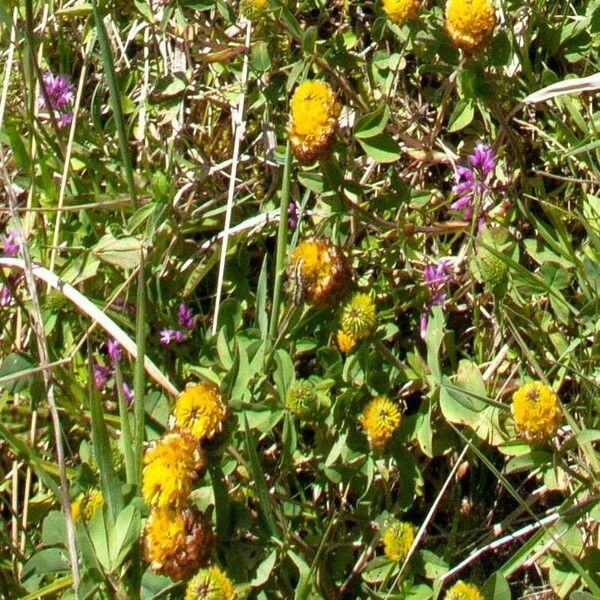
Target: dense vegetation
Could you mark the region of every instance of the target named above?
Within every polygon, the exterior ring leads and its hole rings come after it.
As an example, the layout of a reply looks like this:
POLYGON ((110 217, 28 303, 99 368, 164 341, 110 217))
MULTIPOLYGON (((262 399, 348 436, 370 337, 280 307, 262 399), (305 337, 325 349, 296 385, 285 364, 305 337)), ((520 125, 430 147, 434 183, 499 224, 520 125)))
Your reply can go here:
POLYGON ((495 600, 510 598, 591 600, 600 596, 598 409, 600 300, 600 114, 596 90, 600 86, 600 0, 388 0, 369 2, 305 0, 6 0, 0 4, 0 176, 3 201, 0 217, 0 598, 326 599, 495 600))

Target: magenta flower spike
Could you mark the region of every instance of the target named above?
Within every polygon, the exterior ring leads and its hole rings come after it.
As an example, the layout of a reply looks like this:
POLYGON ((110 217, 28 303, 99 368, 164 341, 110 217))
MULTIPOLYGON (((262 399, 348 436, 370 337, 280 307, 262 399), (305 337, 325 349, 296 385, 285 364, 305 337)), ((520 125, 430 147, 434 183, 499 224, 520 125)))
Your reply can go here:
POLYGON ((178 307, 178 324, 182 327, 188 329, 193 329, 194 326, 192 309, 181 303, 178 307))
POLYGON ((459 198, 450 205, 451 210, 463 211, 463 218, 470 219, 473 215, 473 197, 476 192, 479 196, 483 196, 490 188, 490 180, 496 165, 496 161, 493 149, 488 145, 481 142, 478 142, 468 160, 471 166, 457 166, 455 169, 455 184, 452 188, 453 193, 459 198))
POLYGON ((122 351, 119 343, 116 339, 112 339, 107 341, 107 352, 109 357, 113 363, 119 361, 122 357, 122 351))
POLYGON ((50 109, 57 113, 57 121, 60 127, 63 127, 70 124, 73 119, 73 114, 70 108, 74 99, 73 89, 65 75, 55 75, 47 71, 43 76, 43 83, 47 98, 41 93, 38 101, 40 106, 50 109), (48 99, 49 107, 46 104, 48 99))
POLYGON ((19 250, 19 245, 17 241, 17 234, 14 229, 10 229, 5 236, 3 242, 3 249, 5 256, 12 257, 18 254, 19 250))

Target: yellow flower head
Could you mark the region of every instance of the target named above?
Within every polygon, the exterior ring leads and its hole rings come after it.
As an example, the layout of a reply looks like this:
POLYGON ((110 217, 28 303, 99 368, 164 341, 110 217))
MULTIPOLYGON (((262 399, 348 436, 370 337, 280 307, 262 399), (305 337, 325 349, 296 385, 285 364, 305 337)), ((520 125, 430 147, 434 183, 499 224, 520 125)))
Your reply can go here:
POLYGON ((175 432, 166 435, 147 449, 144 454, 143 483, 143 497, 147 504, 156 508, 179 508, 184 504, 191 491, 193 482, 197 476, 196 472, 204 466, 204 457, 201 455, 197 440, 185 432, 175 432))
POLYGON ((290 277, 296 277, 296 285, 301 285, 307 302, 312 305, 324 307, 333 305, 345 288, 348 277, 348 269, 341 253, 330 243, 323 240, 309 239, 301 242, 291 254, 288 273, 290 277))
POLYGON ((214 536, 211 526, 203 516, 194 508, 187 508, 182 511, 165 508, 153 509, 146 523, 144 534, 144 557, 154 571, 170 577, 174 580, 179 580, 188 578, 200 567, 208 562, 214 542, 214 536))
POLYGON ((342 312, 341 327, 343 331, 351 336, 356 340, 367 338, 372 334, 377 324, 377 316, 375 304, 370 294, 356 292, 345 305, 342 312))
POLYGON ((226 574, 216 565, 211 566, 200 570, 188 583, 184 600, 237 600, 238 596, 236 592, 233 584, 226 574))
POLYGON ((401 422, 401 414, 397 404, 393 403, 387 396, 376 396, 363 409, 360 421, 372 447, 376 450, 382 451, 401 422))
POLYGON ((356 339, 349 334, 342 330, 338 330, 336 335, 338 347, 342 353, 349 354, 356 345, 356 339))
POLYGON ((334 140, 340 107, 330 86, 325 82, 307 80, 300 84, 295 91, 290 102, 290 119, 288 127, 288 133, 293 152, 298 159, 303 162, 310 162, 328 155, 334 140))
POLYGON ((246 18, 251 19, 258 19, 265 10, 267 6, 267 0, 241 0, 239 5, 240 11, 246 18))
POLYGON ((89 489, 77 496, 71 503, 71 508, 72 518, 75 523, 81 521, 89 521, 96 510, 104 505, 104 499, 100 490, 96 489, 89 489))
POLYGON ((420 0, 383 0, 383 6, 390 20, 399 24, 403 24, 408 21, 413 20, 418 16, 421 6, 420 0))
POLYGON ((410 523, 404 522, 397 520, 393 520, 383 529, 382 539, 384 546, 384 554, 390 559, 396 561, 404 561, 414 540, 416 531, 414 526, 410 523))
POLYGON ((451 587, 446 593, 445 600, 485 600, 483 596, 475 585, 459 581, 451 587))
POLYGON ((311 420, 315 418, 319 410, 319 402, 314 384, 308 380, 296 380, 290 387, 286 395, 286 406, 290 411, 303 420, 311 420))
POLYGON ((175 423, 177 428, 188 432, 198 440, 209 440, 222 430, 222 424, 227 414, 227 407, 217 387, 210 383, 199 383, 186 389, 177 399, 174 410, 175 423))
POLYGON ((446 29, 455 46, 468 51, 477 50, 491 38, 496 22, 495 9, 492 0, 448 0, 446 6, 446 29))
POLYGON ((530 382, 523 385, 513 394, 512 403, 512 411, 516 429, 522 433, 525 438, 534 441, 542 441, 551 437, 556 431, 562 420, 562 415, 556 394, 547 386, 540 382, 530 382))

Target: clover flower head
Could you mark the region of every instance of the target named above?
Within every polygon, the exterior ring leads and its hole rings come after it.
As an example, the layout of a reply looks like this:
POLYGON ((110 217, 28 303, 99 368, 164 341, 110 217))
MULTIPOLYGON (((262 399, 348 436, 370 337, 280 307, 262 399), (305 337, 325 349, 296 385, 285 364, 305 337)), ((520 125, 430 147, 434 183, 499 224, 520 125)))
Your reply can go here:
POLYGON ((391 21, 399 24, 403 24, 417 17, 421 8, 421 4, 420 0, 383 0, 384 9, 391 21))
POLYGON ((198 471, 205 466, 205 461, 197 442, 192 436, 184 432, 174 432, 168 434, 150 446, 145 452, 143 460, 143 481, 142 490, 144 499, 147 504, 155 508, 180 508, 187 500, 198 471))
POLYGON ((176 581, 188 578, 202 566, 207 563, 214 543, 214 535, 209 522, 198 510, 192 507, 187 507, 182 510, 176 510, 169 508, 161 508, 152 510, 145 526, 143 542, 144 548, 144 557, 153 571, 167 576, 176 581))
POLYGON ((100 489, 89 489, 77 496, 71 503, 71 510, 72 518, 75 523, 82 521, 89 521, 96 510, 104 505, 104 499, 100 489))
POLYGON ((415 538, 416 531, 414 525, 410 523, 401 521, 394 519, 385 526, 382 535, 382 539, 384 546, 384 554, 390 559, 396 561, 404 561, 415 538))
POLYGON ((496 21, 496 14, 492 0, 448 0, 446 6, 445 23, 447 32, 455 46, 469 52, 478 50, 487 43, 492 36, 496 21))
POLYGON ((337 344, 339 349, 342 353, 347 354, 353 350, 356 345, 356 339, 350 334, 341 329, 337 331, 336 336, 337 344))
POLYGON ((286 397, 286 407, 293 413, 301 419, 306 420, 313 420, 317 415, 319 408, 319 402, 315 386, 310 380, 296 380, 289 388, 286 397))
POLYGON ((182 327, 188 329, 193 329, 194 325, 193 318, 193 312, 191 308, 182 303, 180 303, 178 307, 178 324, 182 327))
POLYGON ((360 419, 363 429, 372 447, 377 451, 382 451, 400 424, 401 418, 401 413, 398 405, 385 396, 375 396, 363 409, 360 419))
POLYGON ((3 244, 3 249, 5 256, 12 257, 18 254, 19 250, 19 245, 17 241, 17 233, 15 229, 10 229, 4 237, 3 244))
POLYGON ((459 581, 451 587, 446 593, 444 600, 485 600, 478 588, 472 584, 459 581))
POLYGON ((233 584, 227 575, 216 565, 211 566, 200 570, 188 583, 184 600, 238 600, 238 595, 233 584))
POLYGON ((349 276, 348 268, 342 254, 329 241, 314 239, 301 241, 290 256, 288 275, 296 280, 296 285, 301 285, 307 302, 315 306, 325 307, 332 306, 345 289, 349 276))
POLYGON ((97 389, 100 390, 104 389, 108 380, 112 373, 112 369, 108 366, 104 366, 94 362, 93 371, 94 381, 97 389))
POLYGON ((43 76, 43 85, 51 107, 46 107, 46 99, 43 94, 40 94, 39 103, 41 107, 50 108, 58 113, 58 123, 60 127, 65 126, 71 123, 73 118, 73 114, 67 107, 73 102, 74 98, 72 87, 69 83, 66 75, 55 75, 47 71, 43 76))
POLYGON ((341 321, 341 329, 356 340, 364 339, 372 335, 377 325, 377 315, 375 303, 372 296, 367 293, 356 292, 351 297, 349 301, 343 306, 341 321))
POLYGON ((160 331, 160 343, 163 345, 168 345, 172 342, 180 343, 185 340, 185 335, 180 330, 165 328, 160 331))
POLYGON ((539 442, 546 440, 552 437, 558 428, 562 420, 562 414, 557 397, 553 390, 541 382, 536 381, 523 384, 513 395, 511 407, 516 429, 528 440, 539 442))
POLYGON ((320 158, 324 158, 330 153, 337 128, 337 121, 340 111, 340 107, 331 88, 326 82, 307 80, 300 84, 296 89, 290 102, 290 119, 288 127, 288 134, 294 155, 302 162, 308 163, 320 158))
POLYGON ((176 400, 174 411, 175 424, 178 429, 186 431, 197 440, 209 440, 222 431, 223 423, 227 415, 227 406, 216 385, 206 382, 202 382, 185 389, 176 400))

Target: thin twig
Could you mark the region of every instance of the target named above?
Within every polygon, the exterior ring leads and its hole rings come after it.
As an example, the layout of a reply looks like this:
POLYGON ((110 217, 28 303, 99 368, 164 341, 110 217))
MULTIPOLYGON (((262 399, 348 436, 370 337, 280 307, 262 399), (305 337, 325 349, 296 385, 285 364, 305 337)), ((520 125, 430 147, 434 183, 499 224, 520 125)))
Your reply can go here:
POLYGON ((79 587, 80 579, 78 559, 75 541, 75 531, 71 512, 69 490, 69 484, 67 476, 61 424, 55 397, 52 370, 47 366, 50 365, 47 341, 36 285, 33 273, 33 266, 27 246, 24 241, 24 234, 20 219, 16 208, 17 202, 12 191, 5 165, 3 149, 0 145, 0 159, 2 163, 3 175, 8 202, 18 239, 20 243, 20 251, 23 257, 23 268, 31 302, 33 327, 35 331, 39 357, 43 372, 44 385, 52 422, 56 448, 57 461, 59 468, 60 490, 62 509, 65 515, 67 540, 67 544, 74 589, 76 594, 79 587))
POLYGON ((428 526, 433 518, 442 499, 464 458, 470 446, 466 445, 457 459, 453 467, 431 507, 418 531, 399 572, 385 597, 388 598, 392 591, 400 580, 411 558, 425 534, 428 526))

